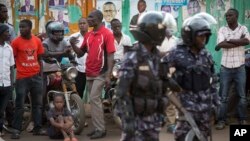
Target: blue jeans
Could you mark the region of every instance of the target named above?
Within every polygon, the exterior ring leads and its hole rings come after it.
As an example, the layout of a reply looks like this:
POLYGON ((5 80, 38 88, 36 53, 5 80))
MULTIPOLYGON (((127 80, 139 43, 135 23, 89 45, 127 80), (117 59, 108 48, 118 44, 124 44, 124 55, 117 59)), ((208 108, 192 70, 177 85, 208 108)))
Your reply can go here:
POLYGON ((4 113, 10 98, 12 95, 12 89, 9 85, 9 87, 4 87, 0 86, 0 132, 2 132, 3 125, 4 121, 4 113))
POLYGON ((231 83, 234 82, 235 84, 236 94, 237 94, 239 98, 239 102, 236 109, 237 109, 239 117, 239 120, 246 120, 247 118, 247 105, 245 89, 246 81, 246 75, 245 66, 243 65, 237 68, 228 68, 221 66, 220 79, 221 105, 219 111, 219 121, 226 121, 226 117, 228 104, 229 90, 231 83))
POLYGON ((32 106, 32 115, 34 123, 34 131, 35 131, 39 130, 42 126, 42 113, 43 93, 43 82, 42 77, 38 75, 34 75, 34 76, 16 80, 16 95, 15 106, 14 119, 12 124, 13 128, 18 130, 21 131, 22 127, 22 116, 24 112, 24 104, 27 94, 30 93, 32 106))

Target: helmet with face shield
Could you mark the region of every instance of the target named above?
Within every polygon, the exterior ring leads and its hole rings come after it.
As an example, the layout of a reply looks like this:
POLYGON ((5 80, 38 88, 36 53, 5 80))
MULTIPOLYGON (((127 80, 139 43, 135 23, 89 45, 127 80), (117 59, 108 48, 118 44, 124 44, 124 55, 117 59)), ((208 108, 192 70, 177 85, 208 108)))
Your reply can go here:
POLYGON ((153 11, 149 11, 149 12, 144 13, 140 16, 138 20, 137 25, 131 25, 130 27, 130 31, 136 40, 143 43, 151 43, 155 45, 160 45, 163 40, 165 36, 165 30, 166 28, 164 24, 163 23, 164 19, 164 15, 160 12, 153 11))
POLYGON ((47 26, 46 31, 49 38, 55 41, 62 41, 64 37, 64 27, 63 23, 57 22, 58 21, 54 21, 49 23, 47 23, 49 24, 45 26, 47 26))
POLYGON ((165 37, 166 33, 166 29, 176 30, 176 22, 174 18, 171 14, 164 12, 148 11, 150 12, 143 13, 138 20, 138 21, 137 25, 131 25, 130 27, 130 31, 136 40, 140 41, 141 42, 147 42, 151 43, 155 45, 161 45, 161 44, 165 37))
POLYGON ((199 13, 185 20, 182 27, 181 31, 181 35, 184 43, 190 46, 194 46, 195 44, 195 37, 198 36, 202 35, 206 35, 206 44, 209 40, 209 38, 211 34, 211 30, 210 25, 212 24, 216 24, 217 22, 214 18, 214 17, 207 13, 199 13))

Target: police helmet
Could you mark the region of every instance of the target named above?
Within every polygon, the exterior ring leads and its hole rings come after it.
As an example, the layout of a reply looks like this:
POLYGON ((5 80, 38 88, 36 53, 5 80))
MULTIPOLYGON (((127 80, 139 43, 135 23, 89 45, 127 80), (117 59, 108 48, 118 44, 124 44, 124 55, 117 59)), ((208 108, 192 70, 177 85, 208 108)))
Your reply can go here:
POLYGON ((165 31, 166 27, 163 23, 164 19, 164 15, 160 12, 153 11, 149 11, 149 12, 144 13, 140 16, 138 20, 137 25, 133 26, 132 24, 130 27, 130 31, 136 40, 146 43, 151 43, 155 45, 160 45, 164 39, 165 37, 165 31))
POLYGON ((63 23, 57 22, 58 21, 54 21, 49 23, 47 23, 49 24, 45 26, 47 26, 46 31, 49 38, 55 41, 62 41, 64 37, 64 27, 63 23), (61 34, 59 35, 55 35, 56 32, 61 32, 61 34))
POLYGON ((211 30, 210 26, 211 24, 215 24, 217 23, 215 19, 210 15, 206 13, 201 13, 194 15, 195 16, 189 18, 184 21, 181 31, 181 35, 184 43, 190 46, 193 46, 195 43, 195 37, 201 35, 205 35, 207 36, 206 40, 206 44, 209 40, 209 38, 211 34, 211 30))

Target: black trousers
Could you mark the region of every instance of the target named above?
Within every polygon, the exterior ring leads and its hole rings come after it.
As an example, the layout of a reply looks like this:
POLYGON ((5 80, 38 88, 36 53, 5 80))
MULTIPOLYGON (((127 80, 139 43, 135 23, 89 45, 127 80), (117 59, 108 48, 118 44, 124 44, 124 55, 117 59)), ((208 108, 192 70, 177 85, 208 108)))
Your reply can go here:
MULTIPOLYGON (((10 86, 6 87, 0 86, 0 132, 2 132, 2 130, 4 122, 4 111, 6 111, 6 113, 9 113, 11 109, 6 110, 6 108, 12 95, 12 88, 10 86)), ((9 120, 7 119, 11 117, 6 117, 7 121, 9 120)), ((11 121, 12 120, 8 121, 11 122, 11 121)), ((10 116, 12 115, 7 115, 10 116)))
POLYGON ((83 94, 85 89, 86 81, 86 74, 78 71, 78 74, 76 78, 75 77, 76 84, 76 88, 78 93, 81 98, 83 98, 83 94))

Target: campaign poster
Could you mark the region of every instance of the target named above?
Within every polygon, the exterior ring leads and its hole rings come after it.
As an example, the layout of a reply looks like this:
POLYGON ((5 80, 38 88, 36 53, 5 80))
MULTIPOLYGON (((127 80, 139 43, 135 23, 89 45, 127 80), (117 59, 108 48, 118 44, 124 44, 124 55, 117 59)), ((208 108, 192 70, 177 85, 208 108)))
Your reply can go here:
POLYGON ((50 9, 56 9, 61 10, 65 9, 67 4, 66 5, 67 0, 49 0, 48 3, 49 10, 50 9))
POLYGON ((64 26, 64 34, 68 34, 70 32, 69 27, 69 21, 68 10, 60 9, 62 10, 57 9, 55 10, 50 9, 52 10, 49 10, 49 15, 50 19, 48 20, 57 21, 63 24, 64 26))
POLYGON ((122 20, 122 0, 97 0, 96 6, 96 10, 97 9, 101 11, 102 11, 103 15, 103 23, 104 23, 106 27, 110 29, 111 27, 112 26, 110 24, 111 20, 115 18, 120 20, 121 22, 122 20))
POLYGON ((35 13, 38 8, 37 6, 36 8, 36 5, 35 0, 20 0, 18 4, 19 4, 18 7, 18 11, 19 15, 28 15, 35 16, 35 13))
POLYGON ((0 3, 6 5, 6 6, 8 10, 8 17, 9 17, 7 22, 11 24, 13 24, 13 18, 12 13, 13 15, 12 10, 11 1, 10 0, 8 1, 4 0, 0 0, 0 3))
MULTIPOLYGON (((138 4, 138 0, 130 0, 130 21, 134 15, 138 14, 138 10, 137 6, 138 4)), ((145 0, 147 7, 146 6, 146 11, 152 11, 156 10, 155 7, 155 2, 157 1, 153 0, 145 0)))

